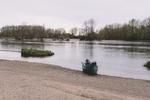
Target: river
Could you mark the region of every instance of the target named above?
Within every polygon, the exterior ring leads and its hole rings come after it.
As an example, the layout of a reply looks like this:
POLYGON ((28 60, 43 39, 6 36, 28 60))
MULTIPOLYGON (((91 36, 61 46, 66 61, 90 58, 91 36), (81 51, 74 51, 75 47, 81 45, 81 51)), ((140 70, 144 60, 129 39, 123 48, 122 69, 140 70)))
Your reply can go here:
POLYGON ((150 70, 149 70, 143 66, 146 62, 150 60, 150 42, 140 42, 120 41, 90 41, 81 41, 77 40, 63 41, 57 41, 45 40, 45 42, 21 42, 13 40, 2 40, 1 38, 0 43, 0 59, 13 60, 18 60, 25 61, 42 63, 58 65, 63 67, 77 70, 81 70, 82 67, 81 62, 82 62, 87 58, 91 60, 92 61, 96 61, 99 67, 99 69, 98 73, 103 75, 107 75, 121 77, 139 79, 150 80, 150 70), (31 58, 33 57, 27 58, 21 57, 21 53, 20 52, 21 48, 31 48, 30 47, 39 49, 44 50, 52 50, 55 54, 54 56, 42 58, 31 58))

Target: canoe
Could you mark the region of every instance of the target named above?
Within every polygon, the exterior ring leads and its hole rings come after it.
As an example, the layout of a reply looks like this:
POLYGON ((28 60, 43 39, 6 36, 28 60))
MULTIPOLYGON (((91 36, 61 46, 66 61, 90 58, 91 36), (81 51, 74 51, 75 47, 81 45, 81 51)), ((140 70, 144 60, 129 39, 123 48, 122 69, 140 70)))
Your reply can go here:
POLYGON ((83 72, 89 75, 97 75, 98 67, 96 63, 94 61, 93 63, 85 64, 87 63, 82 63, 82 68, 83 72))

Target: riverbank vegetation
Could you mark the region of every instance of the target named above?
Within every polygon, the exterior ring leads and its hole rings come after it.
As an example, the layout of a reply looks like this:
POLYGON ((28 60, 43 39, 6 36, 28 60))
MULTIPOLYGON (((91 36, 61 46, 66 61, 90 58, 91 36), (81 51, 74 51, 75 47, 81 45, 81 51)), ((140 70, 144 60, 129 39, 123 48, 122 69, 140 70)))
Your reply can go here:
POLYGON ((141 21, 134 19, 131 20, 127 23, 120 25, 122 24, 118 24, 108 25, 104 27, 104 28, 99 31, 100 38, 106 40, 129 40, 131 41, 134 40, 132 41, 137 40, 150 40, 150 18, 148 18, 146 19, 142 21, 141 21))
POLYGON ((30 49, 24 48, 26 49, 22 49, 21 52, 21 56, 26 57, 43 57, 50 56, 54 55, 54 53, 50 51, 36 50, 37 49, 28 48, 30 49))
POLYGON ((56 39, 63 40, 68 40, 71 38, 76 38, 82 40, 122 40, 137 41, 141 40, 148 41, 150 40, 150 17, 141 21, 139 20, 133 19, 126 23, 122 24, 117 24, 107 25, 99 30, 96 30, 96 26, 95 24, 96 22, 92 19, 90 19, 84 22, 82 27, 80 28, 75 27, 73 28, 68 32, 66 32, 66 30, 62 28, 55 29, 51 28, 46 28, 43 26, 24 25, 12 26, 5 26, 0 29, 0 37, 3 38, 12 38, 23 41, 23 40, 28 39, 36 39, 40 41, 43 41, 44 38, 51 38, 54 40, 58 40, 56 39))
POLYGON ((144 66, 148 68, 150 71, 150 61, 148 62, 144 65, 144 66))
POLYGON ((17 26, 5 26, 1 28, 0 37, 3 38, 14 38, 14 39, 23 41, 27 39, 37 39, 39 41, 43 41, 44 38, 51 38, 55 40, 56 39, 65 40, 63 39, 68 40, 70 38, 71 38, 72 35, 67 33, 66 32, 65 30, 61 28, 59 29, 44 29, 46 28, 42 26, 38 26, 24 25, 21 25, 17 26))

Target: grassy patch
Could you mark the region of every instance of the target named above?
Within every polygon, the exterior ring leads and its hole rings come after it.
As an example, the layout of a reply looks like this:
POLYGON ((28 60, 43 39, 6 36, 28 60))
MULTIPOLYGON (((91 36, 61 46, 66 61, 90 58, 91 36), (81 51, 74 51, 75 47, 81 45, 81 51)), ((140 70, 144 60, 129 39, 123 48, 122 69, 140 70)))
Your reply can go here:
POLYGON ((144 65, 144 66, 148 68, 150 71, 150 61, 148 62, 144 65))
POLYGON ((21 56, 24 57, 40 57, 53 56, 54 54, 54 53, 50 51, 46 51, 33 49, 31 48, 29 49, 25 48, 27 49, 22 49, 21 52, 21 56))

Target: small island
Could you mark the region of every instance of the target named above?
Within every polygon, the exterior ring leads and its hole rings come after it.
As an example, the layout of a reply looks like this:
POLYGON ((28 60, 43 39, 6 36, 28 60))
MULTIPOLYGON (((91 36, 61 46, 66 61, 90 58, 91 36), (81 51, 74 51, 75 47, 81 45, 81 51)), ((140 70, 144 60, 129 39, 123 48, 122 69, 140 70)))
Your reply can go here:
POLYGON ((23 48, 25 49, 21 49, 21 56, 24 57, 43 57, 52 56, 55 54, 51 51, 45 50, 46 51, 42 50, 38 50, 30 48, 23 48))
POLYGON ((144 67, 148 67, 146 68, 150 70, 150 61, 149 61, 144 65, 144 67))

